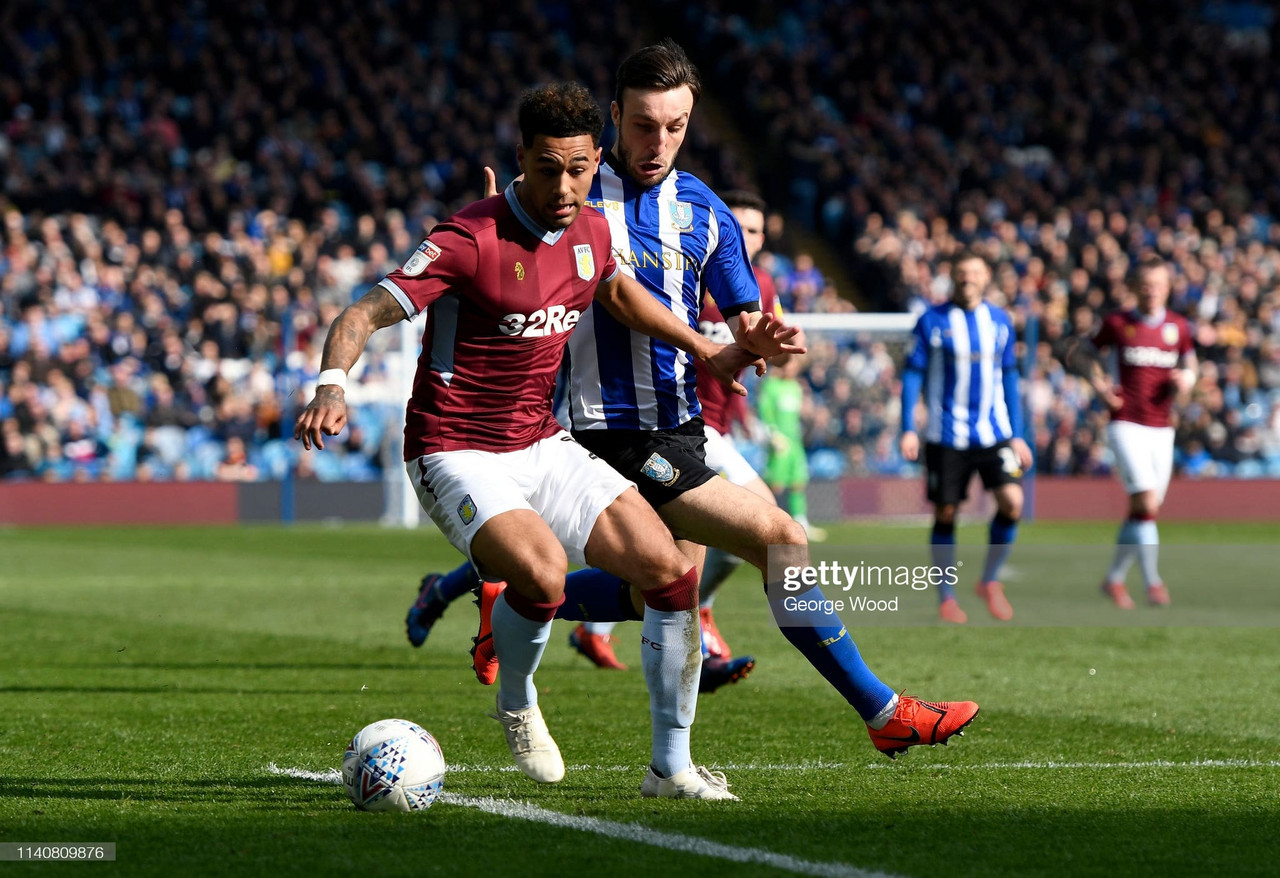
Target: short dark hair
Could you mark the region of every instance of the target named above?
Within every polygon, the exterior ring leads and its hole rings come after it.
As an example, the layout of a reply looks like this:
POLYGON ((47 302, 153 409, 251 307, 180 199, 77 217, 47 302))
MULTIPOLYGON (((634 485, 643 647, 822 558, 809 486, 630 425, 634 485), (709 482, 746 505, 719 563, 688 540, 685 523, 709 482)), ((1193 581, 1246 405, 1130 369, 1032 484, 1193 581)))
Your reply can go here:
POLYGON ((1161 256, 1154 254, 1148 254, 1141 258, 1136 270, 1139 272, 1158 269, 1167 269, 1167 263, 1161 256))
POLYGON ((529 90, 522 96, 518 110, 518 122, 524 147, 529 148, 538 134, 549 137, 571 137, 586 134, 592 137, 593 145, 598 146, 603 127, 603 114, 593 95, 585 86, 575 82, 556 82, 529 90))
POLYGON ((974 248, 966 246, 955 253, 951 260, 952 267, 956 267, 965 261, 976 260, 980 261, 990 269, 990 265, 984 255, 974 248))
POLYGON ((699 98, 702 88, 699 72, 679 45, 669 38, 657 44, 648 46, 636 51, 622 62, 618 69, 616 79, 615 101, 622 107, 624 92, 628 87, 643 90, 668 91, 684 86, 689 86, 695 106, 699 98))
POLYGON ((757 193, 743 189, 735 189, 723 193, 721 197, 726 206, 731 209, 750 209, 765 213, 767 205, 764 199, 757 193))

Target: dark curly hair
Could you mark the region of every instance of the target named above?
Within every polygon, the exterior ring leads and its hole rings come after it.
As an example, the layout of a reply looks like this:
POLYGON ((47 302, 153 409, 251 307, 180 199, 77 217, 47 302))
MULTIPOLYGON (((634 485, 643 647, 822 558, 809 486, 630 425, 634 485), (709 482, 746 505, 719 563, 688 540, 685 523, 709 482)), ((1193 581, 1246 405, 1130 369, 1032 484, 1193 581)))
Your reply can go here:
POLYGON ((593 145, 598 146, 603 127, 603 113, 588 88, 576 82, 557 82, 531 89, 523 95, 518 108, 518 121, 524 146, 529 149, 537 135, 560 138, 586 134, 592 137, 593 145))

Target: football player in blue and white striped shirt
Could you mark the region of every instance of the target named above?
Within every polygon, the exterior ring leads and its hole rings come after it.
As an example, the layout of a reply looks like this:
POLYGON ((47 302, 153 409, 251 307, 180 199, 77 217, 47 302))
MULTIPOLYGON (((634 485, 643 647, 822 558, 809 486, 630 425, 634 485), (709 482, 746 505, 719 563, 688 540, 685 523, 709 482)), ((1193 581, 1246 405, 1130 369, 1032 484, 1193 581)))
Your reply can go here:
POLYGON ((994 496, 998 509, 989 527, 990 545, 977 592, 995 618, 1008 621, 1013 613, 998 576, 1015 538, 1023 500, 1021 475, 1032 463, 1031 451, 1021 436, 1022 430, 1014 328, 1007 312, 983 300, 992 275, 986 261, 974 251, 962 251, 953 262, 953 294, 950 301, 927 310, 917 321, 903 377, 901 454, 908 462, 918 459, 920 450, 914 410, 923 388, 929 416, 924 439, 928 499, 936 508, 931 541, 935 566, 951 573, 939 585, 940 615, 945 622, 964 623, 967 618, 954 593, 955 537, 955 517, 958 504, 967 497, 968 484, 975 471, 994 496))

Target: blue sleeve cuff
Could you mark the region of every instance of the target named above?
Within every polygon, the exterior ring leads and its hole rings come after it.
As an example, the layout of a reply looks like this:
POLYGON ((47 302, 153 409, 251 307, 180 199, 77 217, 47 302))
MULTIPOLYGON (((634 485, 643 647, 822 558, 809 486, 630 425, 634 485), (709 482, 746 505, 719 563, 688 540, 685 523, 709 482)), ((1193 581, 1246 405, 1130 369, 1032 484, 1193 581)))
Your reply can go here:
POLYGON ((924 377, 924 371, 909 366, 904 372, 902 382, 902 429, 903 433, 916 431, 914 420, 915 408, 923 387, 924 377))
POLYGON ((1005 403, 1013 435, 1016 438, 1023 438, 1023 415, 1019 389, 1019 375, 1016 369, 1004 369, 1002 377, 1005 403))

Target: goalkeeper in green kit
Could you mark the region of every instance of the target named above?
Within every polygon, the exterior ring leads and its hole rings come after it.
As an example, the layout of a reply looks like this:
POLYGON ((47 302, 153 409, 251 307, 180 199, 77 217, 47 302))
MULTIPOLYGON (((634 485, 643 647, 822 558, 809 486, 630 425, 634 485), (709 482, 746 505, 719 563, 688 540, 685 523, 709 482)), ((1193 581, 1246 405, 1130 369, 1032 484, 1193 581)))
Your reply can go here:
POLYGON ((806 487, 809 480, 809 472, 804 446, 801 419, 804 395, 798 376, 801 370, 802 358, 792 357, 780 370, 780 376, 773 372, 761 382, 758 403, 759 417, 769 434, 768 455, 764 478, 780 503, 806 531, 811 541, 819 542, 826 538, 826 532, 810 524, 807 515, 806 487))

